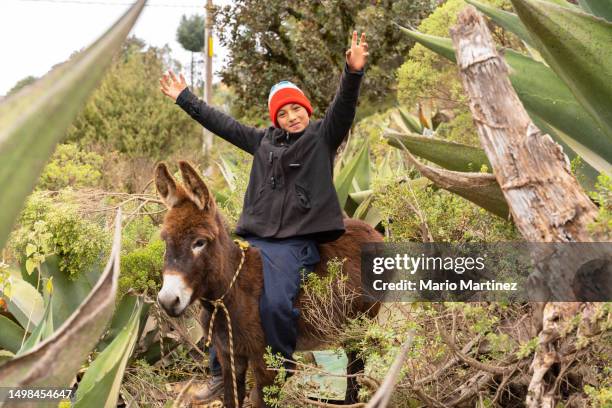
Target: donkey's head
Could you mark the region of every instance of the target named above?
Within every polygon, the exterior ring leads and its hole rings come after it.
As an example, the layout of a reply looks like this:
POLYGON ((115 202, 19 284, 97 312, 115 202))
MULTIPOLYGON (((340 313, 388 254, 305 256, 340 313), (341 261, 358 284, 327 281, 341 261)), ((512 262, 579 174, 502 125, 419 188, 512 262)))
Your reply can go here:
POLYGON ((226 245, 229 240, 221 218, 217 212, 215 202, 206 185, 197 172, 188 162, 180 161, 179 166, 184 184, 179 184, 171 175, 164 163, 157 164, 155 180, 158 193, 168 208, 163 224, 161 235, 166 245, 163 273, 163 286, 158 295, 158 302, 170 316, 178 316, 195 300, 204 295, 205 279, 210 284, 210 277, 223 263, 220 258, 224 252, 220 246, 226 245))

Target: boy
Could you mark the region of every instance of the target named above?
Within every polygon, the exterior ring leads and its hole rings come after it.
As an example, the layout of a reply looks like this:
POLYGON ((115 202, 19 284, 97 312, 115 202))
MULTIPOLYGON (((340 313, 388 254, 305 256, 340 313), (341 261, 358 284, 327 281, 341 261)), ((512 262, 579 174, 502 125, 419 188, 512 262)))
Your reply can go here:
MULTIPOLYGON (((263 264, 264 288, 260 301, 260 314, 267 342, 275 353, 280 352, 286 359, 291 359, 297 340, 297 319, 300 312, 293 307, 293 301, 299 290, 302 269, 312 271, 319 260, 317 243, 333 241, 345 232, 342 213, 333 184, 333 164, 336 151, 346 137, 354 119, 360 85, 369 53, 364 32, 359 39, 354 30, 350 48, 346 53, 346 63, 336 95, 322 120, 311 121, 312 107, 304 93, 295 85, 288 81, 283 81, 273 86, 268 99, 269 114, 274 126, 264 129, 257 129, 243 125, 227 115, 208 106, 189 91, 182 73, 179 80, 171 70, 160 79, 161 91, 207 129, 254 156, 249 183, 245 194, 243 210, 235 232, 260 249, 263 264)), ((213 376, 208 388, 201 391, 198 396, 203 402, 222 394, 223 386, 218 363, 211 349, 211 369, 213 376)))

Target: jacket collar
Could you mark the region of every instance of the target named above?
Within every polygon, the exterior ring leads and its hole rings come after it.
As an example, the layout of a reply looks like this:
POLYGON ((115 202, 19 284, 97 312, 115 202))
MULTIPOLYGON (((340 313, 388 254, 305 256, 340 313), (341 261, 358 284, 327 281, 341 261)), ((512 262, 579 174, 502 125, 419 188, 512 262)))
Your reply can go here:
POLYGON ((273 138, 275 144, 282 143, 286 143, 291 144, 296 141, 299 137, 303 135, 311 124, 310 122, 305 129, 299 132, 294 133, 290 133, 282 129, 278 128, 278 130, 275 134, 273 138))

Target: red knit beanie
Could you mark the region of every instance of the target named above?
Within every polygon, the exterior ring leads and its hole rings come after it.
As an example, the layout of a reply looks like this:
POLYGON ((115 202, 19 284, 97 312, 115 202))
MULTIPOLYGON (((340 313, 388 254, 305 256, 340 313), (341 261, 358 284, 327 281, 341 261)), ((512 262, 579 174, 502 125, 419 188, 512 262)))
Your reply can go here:
POLYGON ((288 81, 281 81, 271 88, 269 96, 268 103, 270 118, 276 127, 280 127, 276 117, 279 110, 285 105, 291 103, 295 103, 304 107, 310 117, 312 113, 312 107, 309 100, 299 88, 294 84, 288 81))

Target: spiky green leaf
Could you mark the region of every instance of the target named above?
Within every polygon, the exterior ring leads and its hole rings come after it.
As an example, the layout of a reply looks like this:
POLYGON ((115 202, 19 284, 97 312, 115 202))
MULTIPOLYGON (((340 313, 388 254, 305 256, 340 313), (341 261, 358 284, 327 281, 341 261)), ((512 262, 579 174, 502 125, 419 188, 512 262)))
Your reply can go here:
POLYGON ((398 111, 403 122, 406 127, 411 131, 418 134, 422 134, 423 130, 423 126, 420 123, 418 118, 405 110, 401 108, 398 108, 398 111))
POLYGON ((466 145, 434 138, 430 138, 412 134, 404 134, 388 129, 384 133, 384 137, 387 139, 389 144, 400 149, 404 146, 416 155, 439 165, 446 169, 456 171, 466 171, 477 172, 481 170, 485 165, 490 173, 491 166, 483 149, 466 145))
POLYGON ((5 316, 0 315, 0 348, 11 351, 12 353, 16 353, 21 347, 25 334, 25 330, 13 321, 5 316))
POLYGON ((95 406, 109 408, 116 407, 119 396, 119 390, 127 362, 133 351, 137 340, 143 300, 138 299, 133 308, 130 319, 110 345, 103 350, 89 367, 79 385, 76 396, 74 408, 95 406))
POLYGON ((513 33, 519 37, 523 41, 530 46, 534 46, 531 39, 528 31, 516 14, 502 10, 489 4, 483 3, 476 0, 466 0, 466 2, 476 7, 479 11, 491 18, 494 22, 508 31, 513 33))
MULTIPOLYGON (((506 61, 510 67, 510 79, 514 88, 526 109, 532 117, 537 116, 569 136, 579 144, 583 145, 592 151, 599 153, 608 163, 612 163, 612 137, 608 136, 588 112, 580 104, 569 89, 550 68, 543 64, 512 50, 505 50, 504 54, 506 61)), ((454 51, 451 39, 427 35, 406 29, 404 30, 409 36, 419 43, 455 63, 454 51)), ((589 163, 594 167, 595 163, 589 163)))
MULTIPOLYGON (((408 148, 404 146, 402 148, 409 160, 420 173, 442 188, 459 195, 494 214, 506 219, 509 214, 509 209, 501 189, 494 176, 488 173, 461 172, 431 167, 419 162, 410 152, 408 148)), ((399 145, 402 146, 402 142, 398 140, 399 145)))
POLYGON ((43 318, 36 328, 35 328, 16 354, 18 356, 23 354, 45 339, 51 337, 54 329, 52 307, 53 295, 48 295, 45 300, 45 310, 43 318))
POLYGON ((522 22, 527 28, 534 43, 542 56, 555 73, 565 82, 578 101, 592 116, 608 136, 608 142, 612 137, 612 110, 609 105, 612 98, 612 30, 612 24, 602 19, 589 15, 578 9, 572 9, 537 0, 512 0, 512 4, 522 22))
POLYGON ((612 22, 612 0, 579 0, 579 4, 581 8, 590 14, 606 19, 608 22, 612 22))
MULTIPOLYGON (((8 296, 8 310, 21 326, 27 330, 27 332, 32 332, 37 325, 42 321, 45 309, 44 299, 34 286, 22 279, 20 272, 17 270, 9 269, 9 273, 11 278, 10 296, 8 296)), ((0 293, 2 293, 2 287, 0 287, 0 293)))
POLYGON ((369 148, 367 143, 364 143, 358 153, 351 158, 346 163, 337 174, 334 180, 334 183, 338 198, 341 208, 344 208, 347 201, 349 192, 351 192, 353 188, 353 180, 358 173, 358 171, 364 169, 363 162, 365 161, 369 162, 369 148))

